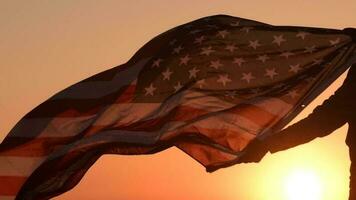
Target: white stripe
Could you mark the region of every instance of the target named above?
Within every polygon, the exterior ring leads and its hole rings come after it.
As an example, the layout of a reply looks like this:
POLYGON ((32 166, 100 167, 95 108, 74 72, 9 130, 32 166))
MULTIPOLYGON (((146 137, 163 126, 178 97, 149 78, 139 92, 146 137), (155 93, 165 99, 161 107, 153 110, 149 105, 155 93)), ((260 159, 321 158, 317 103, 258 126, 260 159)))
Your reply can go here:
POLYGON ((78 134, 89 126, 94 120, 96 115, 92 115, 90 116, 81 117, 69 118, 54 118, 49 124, 41 133, 38 137, 64 137, 73 136, 78 134))
POLYGON ((93 124, 93 126, 105 126, 114 124, 118 125, 132 123, 142 120, 149 117, 150 116, 155 115, 152 113, 156 112, 159 107, 160 107, 161 103, 123 103, 119 104, 113 104, 108 107, 93 124))
POLYGON ((46 157, 27 157, 7 156, 0 156, 0 176, 30 176, 33 171, 43 162, 46 157))
POLYGON ((211 113, 231 108, 236 104, 224 101, 222 99, 199 92, 188 90, 173 96, 162 103, 122 103, 109 105, 105 110, 97 119, 95 115, 80 117, 65 117, 47 118, 24 119, 19 122, 11 131, 10 137, 35 137, 42 138, 67 137, 76 135, 91 125, 94 126, 106 126, 115 124, 116 126, 133 123, 140 121, 158 118, 164 116, 176 107, 181 105, 199 109, 203 109, 211 113), (36 131, 36 127, 42 127, 46 125, 45 129, 36 131), (37 134, 41 131, 40 135, 37 134))
POLYGON ((91 145, 93 149, 96 145, 102 145, 108 143, 120 142, 150 145, 154 145, 157 141, 169 139, 183 132, 188 128, 194 127, 198 133, 204 134, 204 129, 223 130, 234 130, 242 134, 247 134, 249 138, 255 137, 260 129, 260 127, 247 119, 235 114, 225 113, 194 121, 190 123, 178 121, 165 124, 160 130, 150 132, 146 131, 132 131, 112 130, 100 132, 100 133, 83 138, 75 142, 65 146, 59 150, 51 154, 48 159, 54 159, 57 157, 65 155, 72 151, 80 150, 82 148, 88 149, 91 145))
POLYGON ((16 196, 4 196, 0 195, 0 200, 15 200, 16 196))
POLYGON ((199 109, 203 109, 209 112, 214 112, 224 110, 233 107, 235 104, 228 102, 222 100, 222 99, 199 92, 188 90, 177 94, 167 99, 162 103, 128 103, 114 104, 110 105, 102 115, 96 121, 93 125, 99 125, 104 126, 114 124, 118 125, 137 122, 142 120, 146 120, 158 118, 164 116, 170 112, 170 111, 179 106, 187 106, 199 109))
POLYGON ((219 111, 233 107, 235 104, 230 103, 216 97, 207 95, 207 94, 190 90, 187 90, 180 93, 174 95, 167 99, 162 103, 134 103, 112 104, 103 115, 108 114, 110 116, 100 117, 110 119, 108 120, 97 122, 101 125, 106 125, 110 124, 114 121, 119 124, 123 124, 132 122, 136 122, 142 120, 146 120, 158 118, 164 116, 174 109, 179 106, 188 106, 193 108, 202 109, 210 112, 214 112, 219 111), (115 120, 113 120, 112 113, 115 117, 114 116, 115 120), (118 118, 115 118, 117 116, 121 116, 118 118))
POLYGON ((150 59, 150 57, 137 61, 137 63, 123 70, 119 70, 119 71, 112 80, 108 81, 84 82, 80 82, 73 85, 57 94, 53 96, 51 100, 56 99, 80 99, 99 98, 109 94, 116 91, 121 87, 130 84, 133 80, 137 78, 138 74, 145 65, 150 59))
POLYGON ((167 122, 160 130, 150 132, 146 131, 125 131, 117 130, 100 132, 91 138, 91 142, 100 142, 105 138, 106 140, 108 136, 112 137, 111 142, 115 141, 148 144, 153 144, 159 140, 162 135, 169 134, 173 132, 178 132, 188 127, 192 127, 193 126, 197 128, 210 129, 216 130, 218 129, 225 130, 229 129, 234 130, 248 134, 256 135, 261 129, 261 127, 248 119, 243 117, 236 114, 226 113, 220 113, 206 118, 202 118, 196 121, 188 122, 177 121, 167 122), (96 141, 96 139, 100 139, 96 141))
POLYGON ((91 125, 94 126, 105 126, 113 124, 122 124, 133 123, 146 118, 153 115, 152 113, 156 112, 159 107, 162 103, 122 103, 120 104, 111 104, 96 120, 96 115, 87 116, 81 117, 67 117, 45 118, 23 119, 12 129, 8 137, 26 137, 30 138, 33 137, 44 138, 67 137, 76 135, 91 125), (47 126, 42 130, 40 129, 36 130, 37 127, 42 127, 47 126), (41 131, 40 135, 39 131, 41 131))
MULTIPOLYGON (((189 90, 176 95, 164 102, 164 104, 158 103, 127 103, 113 104, 107 107, 105 111, 93 122, 96 116, 94 115, 82 117, 64 118, 54 118, 37 137, 41 138, 48 137, 66 137, 76 135, 89 126, 106 126, 114 124, 118 126, 120 125, 133 123, 144 120, 153 119, 164 116, 173 109, 181 105, 199 109, 203 109, 209 112, 209 114, 214 114, 216 112, 228 109, 236 105, 232 103, 224 101, 222 99, 199 92, 189 90)), ((273 114, 280 116, 284 115, 292 106, 276 98, 265 98, 263 99, 259 99, 249 103, 259 107, 273 114)), ((29 130, 34 130, 34 127, 41 127, 41 123, 48 122, 51 118, 39 118, 35 119, 22 119, 18 126, 22 128, 14 128, 11 133, 11 136, 16 137, 35 137, 38 132, 29 130)), ((245 118, 234 115, 238 123, 244 124, 255 132, 261 128, 256 124, 245 118)))
POLYGON ((187 90, 183 92, 183 94, 180 102, 182 106, 183 105, 189 106, 195 108, 207 110, 213 112, 224 110, 232 107, 236 105, 236 103, 225 101, 221 98, 216 97, 211 95, 206 92, 201 92, 194 90, 187 90))
POLYGON ((244 117, 237 114, 227 113, 219 113, 217 114, 212 116, 187 125, 188 126, 201 127, 207 129, 215 129, 215 130, 219 129, 224 130, 222 129, 238 130, 242 130, 247 133, 255 135, 261 130, 261 127, 257 124, 250 120, 244 117))
POLYGON ((29 138, 36 137, 40 138, 55 137, 67 137, 76 135, 89 126, 93 121, 96 115, 90 115, 92 116, 74 117, 66 117, 46 118, 42 118, 22 119, 11 131, 8 137, 25 137, 29 138), (44 130, 40 129, 36 129, 45 126, 44 130), (39 135, 39 130, 41 132, 39 135))
MULTIPOLYGON (((200 92, 193 90, 188 89, 174 95, 167 99, 162 103, 158 103, 156 108, 150 106, 148 109, 151 109, 150 114, 146 114, 146 115, 141 117, 143 121, 146 120, 158 118, 164 116, 174 109, 180 106, 187 106, 193 108, 206 110, 208 112, 215 112, 220 111, 231 108, 236 105, 234 103, 228 102, 216 97, 210 95, 206 93, 200 92)), ((137 102, 132 104, 138 104, 137 102)), ((145 103, 139 103, 142 105, 145 103)), ((120 107, 120 104, 116 105, 120 107)), ((134 105, 131 107, 135 107, 134 105)))
MULTIPOLYGON (((58 117, 38 118, 22 119, 11 131, 8 137, 25 137, 29 138, 36 137, 40 138, 57 137, 68 137, 76 135, 91 125, 95 118, 96 114, 93 115, 80 117, 81 116, 75 117, 58 117), (47 127, 42 130, 43 126, 47 127), (36 129, 38 127, 41 129, 36 129)), ((117 105, 123 105, 123 109, 127 109, 128 105, 131 107, 134 105, 128 104, 114 104, 117 105)), ((137 80, 136 78, 131 84, 136 84, 137 80)))
POLYGON ((293 108, 293 105, 287 103, 277 98, 272 98, 272 97, 270 98, 259 98, 252 101, 248 103, 256 106, 274 115, 280 116, 280 117, 285 115, 289 111, 293 108))

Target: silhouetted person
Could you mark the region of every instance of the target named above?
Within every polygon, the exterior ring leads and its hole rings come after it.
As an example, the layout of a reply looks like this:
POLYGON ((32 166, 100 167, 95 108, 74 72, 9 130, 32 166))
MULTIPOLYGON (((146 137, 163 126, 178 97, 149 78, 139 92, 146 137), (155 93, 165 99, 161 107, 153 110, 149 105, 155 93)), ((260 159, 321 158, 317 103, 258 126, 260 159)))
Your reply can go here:
POLYGON ((350 191, 349 200, 356 200, 356 64, 353 64, 350 69, 347 76, 342 86, 330 98, 323 102, 323 104, 315 108, 313 112, 307 117, 283 130, 279 133, 268 137, 262 141, 256 140, 250 144, 245 155, 241 158, 243 162, 259 162, 268 151, 273 153, 291 148, 308 142, 318 137, 326 136, 345 124, 348 123, 349 127, 346 142, 349 148, 349 153, 351 162, 350 173, 350 191))

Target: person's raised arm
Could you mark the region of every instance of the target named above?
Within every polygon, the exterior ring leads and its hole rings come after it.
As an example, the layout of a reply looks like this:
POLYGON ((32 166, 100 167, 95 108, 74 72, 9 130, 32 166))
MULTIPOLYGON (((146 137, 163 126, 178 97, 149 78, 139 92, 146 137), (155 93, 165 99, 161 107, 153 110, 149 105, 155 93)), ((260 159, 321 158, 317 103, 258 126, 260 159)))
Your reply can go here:
POLYGON ((318 106, 314 110, 309 116, 277 133, 266 138, 263 142, 266 146, 269 151, 273 153, 279 151, 291 148, 308 142, 318 137, 322 137, 327 135, 331 133, 346 123, 349 115, 350 115, 350 107, 352 103, 351 97, 356 88, 354 87, 355 83, 356 67, 353 67, 350 71, 347 78, 344 83, 330 98, 323 102, 323 104, 318 106))
POLYGON ((308 117, 284 129, 280 132, 269 136, 260 141, 258 138, 254 140, 249 144, 244 153, 240 158, 240 162, 259 162, 269 150, 272 153, 288 149, 308 142, 318 137, 326 136, 346 123, 348 118, 352 114, 350 109, 353 103, 351 97, 355 94, 352 94, 356 87, 356 66, 350 68, 350 70, 344 84, 332 96, 317 107, 314 110, 308 117))

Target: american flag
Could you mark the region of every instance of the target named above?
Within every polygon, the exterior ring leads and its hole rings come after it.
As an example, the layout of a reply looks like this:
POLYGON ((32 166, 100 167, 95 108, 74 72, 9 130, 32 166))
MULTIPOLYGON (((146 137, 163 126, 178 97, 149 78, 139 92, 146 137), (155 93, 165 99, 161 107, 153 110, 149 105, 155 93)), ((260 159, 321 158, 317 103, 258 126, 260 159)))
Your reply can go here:
POLYGON ((260 139, 281 129, 312 100, 355 61, 355 45, 350 35, 341 30, 288 26, 274 26, 250 20, 224 15, 217 15, 199 19, 176 27, 157 36, 145 45, 126 63, 101 73, 75 84, 56 94, 23 117, 10 132, 0 145, 0 199, 46 199, 60 194, 75 186, 94 162, 103 154, 151 154, 173 146, 177 147, 206 167, 207 171, 212 171, 238 163, 247 145, 254 139, 260 139))

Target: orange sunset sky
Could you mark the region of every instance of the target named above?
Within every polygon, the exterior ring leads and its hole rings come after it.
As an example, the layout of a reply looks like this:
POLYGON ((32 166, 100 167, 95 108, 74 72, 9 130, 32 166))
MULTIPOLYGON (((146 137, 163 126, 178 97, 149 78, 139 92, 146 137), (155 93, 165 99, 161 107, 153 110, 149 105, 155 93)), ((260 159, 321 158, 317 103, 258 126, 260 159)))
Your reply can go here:
MULTIPOLYGON (((141 46, 158 34, 171 28, 201 17, 217 14, 224 14, 251 19, 275 25, 309 26, 342 29, 346 27, 356 27, 356 0, 300 0, 296 1, 280 0, 261 1, 256 0, 236 1, 223 0, 217 1, 189 0, 105 0, 101 1, 87 0, 34 1, 2 0, 0 6, 0 142, 4 138, 17 121, 33 108, 57 92, 87 77, 126 62, 141 46)), ((198 199, 211 200, 295 200, 289 194, 290 185, 297 184, 299 178, 306 183, 316 182, 309 187, 321 194, 317 197, 308 196, 309 200, 342 200, 348 197, 349 160, 347 147, 344 143, 348 126, 345 125, 331 135, 281 153, 269 154, 259 164, 242 164, 219 170, 213 173, 207 173, 201 165, 175 147, 154 155, 136 156, 108 155, 102 156, 74 189, 53 199, 60 200, 82 199, 89 200, 99 199, 146 200, 168 199, 175 200, 194 200, 198 199)), ((340 86, 346 75, 345 73, 301 113, 292 123, 306 116, 318 105, 329 96, 340 86)))

